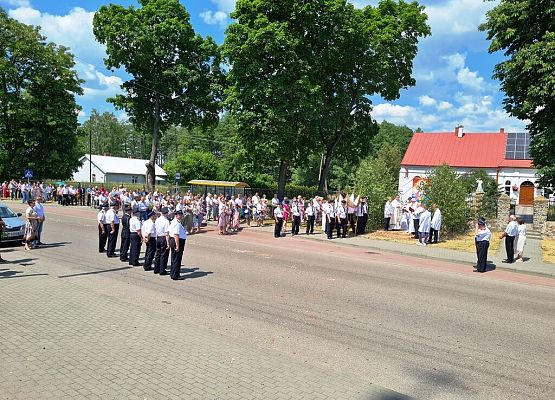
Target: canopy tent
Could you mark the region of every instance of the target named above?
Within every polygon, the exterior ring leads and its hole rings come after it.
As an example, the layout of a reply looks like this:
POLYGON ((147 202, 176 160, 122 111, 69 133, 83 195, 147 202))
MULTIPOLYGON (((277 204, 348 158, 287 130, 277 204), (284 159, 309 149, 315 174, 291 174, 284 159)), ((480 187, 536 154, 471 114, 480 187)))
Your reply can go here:
POLYGON ((245 189, 250 188, 249 184, 242 182, 222 181, 206 180, 192 180, 188 182, 191 192, 195 193, 195 188, 202 188, 202 190, 205 194, 209 192, 215 194, 223 193, 225 195, 236 195, 242 188, 242 194, 245 195, 245 189))

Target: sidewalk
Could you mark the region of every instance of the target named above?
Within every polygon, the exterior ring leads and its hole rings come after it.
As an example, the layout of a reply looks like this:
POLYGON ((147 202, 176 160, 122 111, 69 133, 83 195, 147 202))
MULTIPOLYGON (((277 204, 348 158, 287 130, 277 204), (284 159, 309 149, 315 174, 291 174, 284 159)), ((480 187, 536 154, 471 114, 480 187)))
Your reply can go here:
MULTIPOLYGON (((341 245, 360 247, 381 251, 433 259, 457 262, 472 265, 476 265, 476 255, 473 253, 442 248, 434 247, 433 245, 423 246, 413 245, 391 242, 384 240, 369 239, 364 237, 349 237, 347 238, 334 239, 329 242, 341 245)), ((489 268, 533 274, 551 277, 555 277, 555 265, 542 262, 541 238, 535 235, 530 235, 527 239, 524 256, 526 261, 509 264, 501 263, 506 257, 504 243, 503 241, 496 255, 490 252, 488 256, 489 268)), ((327 241, 326 236, 320 231, 313 235, 306 235, 302 233, 298 237, 312 240, 327 241)), ((267 225, 263 228, 253 228, 273 233, 273 225, 267 225)), ((289 229, 286 237, 291 237, 289 229)), ((305 232, 302 227, 300 232, 305 232)))

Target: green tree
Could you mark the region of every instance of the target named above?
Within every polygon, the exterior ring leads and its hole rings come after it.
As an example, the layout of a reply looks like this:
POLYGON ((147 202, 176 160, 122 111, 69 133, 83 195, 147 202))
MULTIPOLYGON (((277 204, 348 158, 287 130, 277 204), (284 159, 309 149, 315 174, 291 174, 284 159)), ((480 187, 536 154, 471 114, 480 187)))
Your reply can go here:
POLYGON ((107 47, 106 66, 111 69, 123 67, 133 78, 122 84, 126 94, 109 99, 117 108, 126 110, 137 129, 149 129, 152 133, 150 158, 147 166, 147 188, 153 190, 155 183, 154 165, 158 156, 159 133, 173 124, 187 127, 217 122, 220 107, 219 100, 221 95, 223 79, 217 46, 210 37, 204 39, 193 31, 188 12, 177 0, 139 0, 140 8, 131 7, 127 8, 117 5, 102 6, 94 16, 93 29, 96 39, 107 47))
POLYGON ((0 7, 0 173, 4 176, 21 177, 25 168, 33 169, 35 179, 56 178, 68 179, 79 165, 79 157, 77 145, 77 112, 80 107, 76 104, 75 95, 82 93, 81 84, 74 69, 74 60, 67 48, 46 42, 46 38, 39 34, 39 28, 26 25, 8 17, 0 7))
POLYGON ((466 200, 469 193, 466 180, 456 174, 456 170, 445 164, 434 169, 427 174, 429 181, 424 187, 425 199, 429 207, 434 203, 438 205, 441 211, 443 219, 442 230, 451 233, 459 233, 465 230, 468 219, 468 208, 466 200))
POLYGON ((555 184, 555 2, 551 0, 502 0, 499 4, 487 13, 487 21, 479 27, 483 31, 487 31, 491 44, 489 49, 490 53, 503 51, 506 59, 495 66, 494 77, 500 80, 502 89, 505 93, 504 105, 508 114, 529 122, 528 129, 532 136, 531 155, 535 165, 538 168, 544 184, 555 184))
MULTIPOLYGON (((299 161, 299 154, 305 155, 308 150, 322 149, 324 160, 318 189, 323 192, 334 154, 343 146, 357 149, 360 143, 366 143, 375 130, 371 118, 371 103, 369 96, 377 94, 388 100, 397 99, 400 90, 415 84, 411 72, 419 38, 429 34, 426 18, 418 4, 401 1, 382 0, 377 7, 356 8, 345 0, 321 0, 305 2, 290 0, 277 2, 269 0, 239 0, 232 15, 237 21, 228 28, 224 51, 233 67, 229 75, 232 87, 229 91, 231 103, 241 115, 240 120, 247 129, 243 131, 248 143, 267 143, 271 158, 281 160, 281 165, 299 161)), ((279 180, 280 194, 284 188, 286 172, 281 168, 279 180)))
POLYGON ((497 205, 500 194, 500 189, 495 179, 491 177, 483 170, 474 170, 464 174, 459 178, 463 180, 465 185, 467 194, 471 194, 475 192, 477 187, 477 181, 478 179, 482 180, 482 186, 484 193, 482 200, 482 204, 480 212, 480 216, 483 216, 487 218, 495 218, 497 215, 497 205))
POLYGON ((164 164, 164 169, 167 174, 168 181, 173 181, 177 172, 181 173, 181 182, 187 182, 193 179, 206 179, 210 180, 217 179, 218 175, 219 165, 218 159, 211 153, 202 151, 191 150, 183 154, 178 155, 175 159, 164 164))
POLYGON ((381 148, 385 146, 397 146, 402 154, 406 152, 413 135, 413 131, 405 125, 399 126, 384 120, 379 126, 378 132, 375 137, 372 138, 371 145, 371 154, 376 155, 381 148))
POLYGON ((146 133, 135 130, 131 124, 119 121, 113 113, 107 112, 100 114, 94 109, 89 118, 83 125, 79 127, 79 151, 82 155, 90 153, 101 155, 107 153, 113 156, 122 157, 146 158, 148 153, 147 148, 150 138, 146 133))
POLYGON ((384 205, 388 196, 395 196, 398 191, 398 184, 400 164, 403 156, 398 147, 394 146, 384 146, 379 151, 376 157, 369 156, 361 162, 353 177, 353 190, 357 193, 364 194, 367 198, 369 221, 369 227, 374 229, 383 226, 383 217, 384 205))

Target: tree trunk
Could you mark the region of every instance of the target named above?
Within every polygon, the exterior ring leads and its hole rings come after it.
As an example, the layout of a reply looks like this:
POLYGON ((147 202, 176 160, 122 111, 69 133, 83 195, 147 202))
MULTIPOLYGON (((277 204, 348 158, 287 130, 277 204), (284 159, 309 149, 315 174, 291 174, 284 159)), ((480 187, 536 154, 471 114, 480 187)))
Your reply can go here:
POLYGON ((328 150, 325 155, 324 160, 322 167, 318 188, 318 195, 322 196, 326 195, 328 191, 327 182, 327 178, 331 164, 333 154, 333 150, 328 150))
POLYGON ((146 165, 147 169, 147 180, 146 178, 147 190, 149 192, 153 192, 155 189, 156 176, 155 175, 155 167, 156 159, 158 151, 158 143, 160 124, 160 108, 158 96, 155 96, 155 111, 153 128, 152 137, 152 141, 151 152, 149 161, 146 165))
POLYGON ((287 169, 288 165, 286 160, 281 160, 280 164, 280 168, 278 182, 278 198, 282 201, 285 196, 285 189, 287 174, 287 169))

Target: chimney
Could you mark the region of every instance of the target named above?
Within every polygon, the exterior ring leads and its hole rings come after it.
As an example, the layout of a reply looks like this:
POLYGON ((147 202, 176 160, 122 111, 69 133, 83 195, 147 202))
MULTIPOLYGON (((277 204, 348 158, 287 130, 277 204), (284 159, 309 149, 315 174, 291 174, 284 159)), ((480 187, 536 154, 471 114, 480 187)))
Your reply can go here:
POLYGON ((111 156, 111 154, 106 152, 102 155, 107 156, 111 156))
POLYGON ((464 126, 460 125, 456 127, 455 128, 455 134, 456 134, 458 138, 462 138, 464 135, 464 126))
POLYGON ((505 129, 504 128, 500 128, 500 134, 505 134, 505 129))

